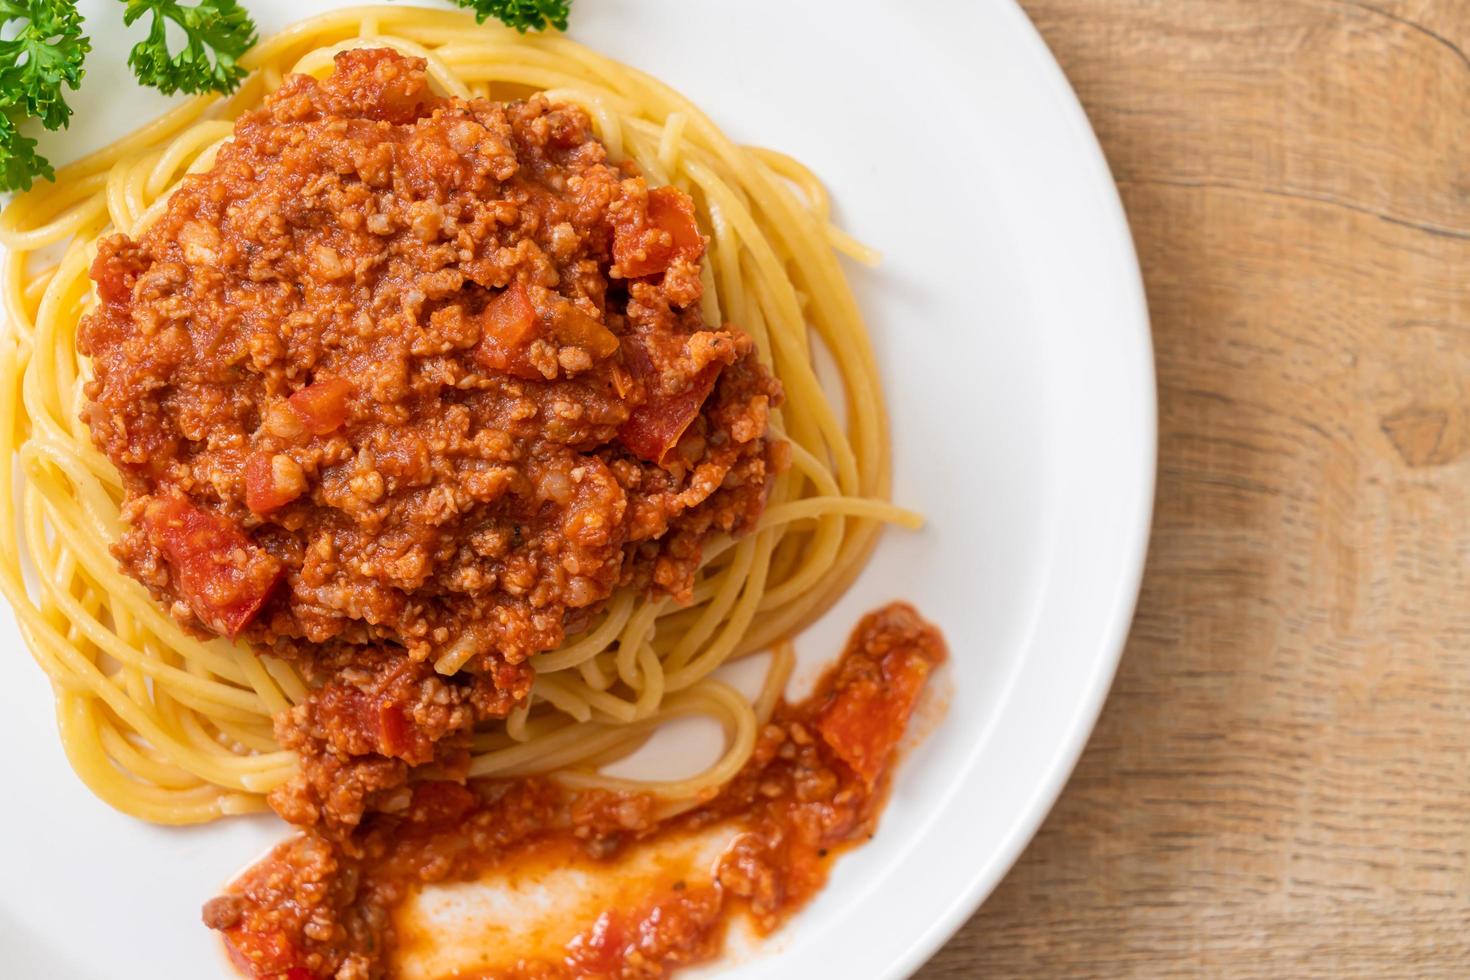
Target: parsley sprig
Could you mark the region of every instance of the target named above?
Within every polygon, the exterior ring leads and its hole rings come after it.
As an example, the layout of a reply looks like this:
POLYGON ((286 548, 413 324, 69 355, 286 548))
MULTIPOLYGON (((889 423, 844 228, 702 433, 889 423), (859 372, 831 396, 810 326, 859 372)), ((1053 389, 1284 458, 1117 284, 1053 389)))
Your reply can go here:
POLYGON ((14 120, 7 113, 0 113, 0 186, 8 190, 28 190, 37 176, 54 181, 54 173, 48 161, 36 152, 36 141, 20 133, 14 120))
POLYGON ((461 6, 474 10, 477 22, 483 22, 489 17, 494 17, 523 34, 528 30, 541 31, 550 26, 562 31, 566 31, 571 0, 454 0, 461 6))
POLYGON ((150 29, 146 38, 135 45, 129 54, 128 63, 143 84, 157 88, 166 94, 185 92, 194 94, 210 91, 227 94, 235 89, 247 74, 237 61, 258 39, 254 23, 246 11, 234 0, 202 0, 191 6, 172 0, 126 0, 124 23, 129 25, 146 15, 151 15, 150 29), (175 53, 170 53, 166 32, 168 22, 173 22, 185 36, 185 44, 175 53))
POLYGON ((77 89, 83 73, 82 64, 91 44, 82 31, 80 15, 71 0, 0 0, 0 29, 13 37, 0 41, 0 181, 6 189, 28 189, 35 177, 54 178, 50 164, 36 152, 36 141, 20 133, 18 126, 25 117, 37 117, 47 129, 60 129, 68 124, 71 112, 64 99, 64 88, 77 89))

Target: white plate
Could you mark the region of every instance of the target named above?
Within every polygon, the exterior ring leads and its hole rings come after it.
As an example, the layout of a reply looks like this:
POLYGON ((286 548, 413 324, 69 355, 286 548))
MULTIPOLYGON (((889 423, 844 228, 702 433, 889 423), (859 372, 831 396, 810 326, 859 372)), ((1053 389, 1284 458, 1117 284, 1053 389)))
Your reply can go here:
MULTIPOLYGON (((809 663, 832 657, 861 611, 896 596, 910 599, 945 629, 953 652, 948 716, 904 762, 876 839, 843 859, 820 897, 760 953, 732 966, 740 980, 780 976, 897 977, 915 969, 963 922, 1014 861, 1047 812, 1082 748, 1110 683, 1136 595, 1149 523, 1155 451, 1154 384, 1145 304, 1127 226, 1104 160, 1077 102, 1035 31, 1010 0, 685 3, 681 0, 576 0, 572 36, 664 79, 694 99, 736 138, 783 149, 808 163, 829 183, 843 227, 885 253, 877 271, 848 267, 879 351, 896 445, 896 500, 928 514, 922 533, 889 532, 860 584, 799 645, 809 663)), ((47 683, 23 651, 7 608, 0 626, 0 732, 9 800, 0 815, 0 943, 7 977, 202 978, 225 973, 214 936, 199 923, 198 908, 237 868, 283 832, 268 817, 188 830, 152 828, 109 811, 77 782, 58 747, 47 683)), ((169 101, 134 85, 123 61, 142 29, 123 31, 119 3, 81 0, 94 44, 73 130, 42 145, 60 163, 155 116, 169 101)), ((267 33, 334 3, 248 0, 251 11, 267 33)))

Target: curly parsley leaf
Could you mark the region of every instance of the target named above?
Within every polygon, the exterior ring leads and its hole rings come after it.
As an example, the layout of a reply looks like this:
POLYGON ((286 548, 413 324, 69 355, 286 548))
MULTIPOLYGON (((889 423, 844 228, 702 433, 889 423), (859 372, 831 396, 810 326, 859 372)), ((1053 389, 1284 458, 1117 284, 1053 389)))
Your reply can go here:
POLYGON ((482 22, 492 16, 521 33, 543 30, 549 25, 561 31, 566 31, 571 0, 455 0, 460 6, 472 9, 475 13, 477 22, 482 22))
POLYGON ((130 25, 148 13, 152 18, 148 36, 131 50, 127 61, 141 82, 171 95, 176 92, 197 93, 212 91, 227 94, 235 89, 248 73, 236 62, 257 40, 255 25, 245 10, 234 0, 201 0, 191 7, 172 0, 126 0, 124 23, 130 25), (168 22, 173 22, 184 36, 184 46, 176 53, 170 54, 166 32, 168 22))
POLYGON ((13 38, 0 41, 0 107, 15 109, 41 119, 45 127, 52 130, 67 126, 72 111, 64 100, 63 86, 75 90, 80 83, 84 58, 90 49, 90 41, 82 32, 82 19, 71 0, 0 0, 0 29, 14 21, 21 23, 13 38))
POLYGON ((54 174, 51 166, 45 158, 36 153, 36 141, 21 134, 16 127, 16 122, 6 113, 0 111, 0 189, 9 191, 18 190, 29 190, 35 177, 54 180, 54 174))

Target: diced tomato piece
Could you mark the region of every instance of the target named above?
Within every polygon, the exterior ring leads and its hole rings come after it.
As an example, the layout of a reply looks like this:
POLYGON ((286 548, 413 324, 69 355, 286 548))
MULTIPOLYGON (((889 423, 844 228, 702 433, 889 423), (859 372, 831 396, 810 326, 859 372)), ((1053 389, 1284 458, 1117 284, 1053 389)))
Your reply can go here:
POLYGON ((704 252, 704 242, 697 225, 693 201, 688 195, 674 187, 667 186, 649 190, 646 209, 625 217, 615 226, 613 252, 614 260, 624 278, 638 278, 661 273, 679 256, 696 262, 704 252))
MULTIPOLYGON (((695 376, 684 391, 673 394, 663 394, 654 388, 658 381, 658 371, 646 343, 635 333, 628 336, 622 345, 625 365, 632 379, 638 379, 649 391, 648 399, 631 410, 628 418, 619 429, 619 436, 624 445, 639 458, 662 465, 697 416, 712 390, 723 367, 718 363, 708 365, 695 376)), ((616 387, 618 379, 615 374, 613 379, 616 387)))
MULTIPOLYGON (((473 354, 475 360, 487 368, 527 379, 540 379, 545 377, 529 358, 530 346, 540 333, 542 321, 524 285, 517 280, 493 297, 479 315, 482 337, 473 354)), ((619 339, 598 319, 565 300, 559 300, 548 317, 552 332, 560 344, 585 348, 595 359, 605 359, 618 349, 619 339)))
POLYGON ((535 337, 537 324, 536 312, 525 286, 519 281, 515 281, 488 301, 481 314, 483 336, 508 349, 514 349, 526 346, 535 337))
POLYGON ((266 932, 253 932, 241 927, 224 930, 226 949, 232 962, 250 980, 319 980, 319 975, 303 964, 304 956, 284 933, 276 931, 266 932))
POLYGON ((704 367, 685 391, 672 395, 655 395, 648 401, 632 410, 628 418, 619 429, 619 437, 628 450, 640 458, 661 465, 699 413, 715 384, 721 369, 719 364, 704 367))
POLYGON ((559 342, 564 345, 584 348, 596 359, 603 359, 612 355, 619 348, 619 339, 599 319, 585 312, 569 301, 559 305, 553 320, 553 330, 559 342))
POLYGON ((352 383, 342 378, 327 378, 318 380, 292 394, 287 401, 299 418, 306 431, 314 435, 327 435, 338 429, 346 422, 348 415, 348 403, 355 389, 352 383))
POLYGON ((704 242, 697 225, 694 203, 689 195, 672 186, 664 186, 650 191, 648 201, 648 220, 656 227, 670 235, 676 256, 697 260, 703 253, 704 242))
POLYGON ((662 242, 655 236, 649 234, 649 225, 644 221, 620 222, 615 228, 613 253, 617 270, 625 278, 630 279, 653 275, 664 271, 672 259, 672 242, 662 242))
POLYGON ((478 362, 490 369, 529 379, 539 379, 544 376, 529 360, 527 354, 530 344, 537 337, 539 322, 536 311, 523 284, 515 281, 491 299, 480 314, 482 338, 473 355, 478 362))
POLYGON ((383 755, 397 757, 406 754, 413 746, 412 732, 402 709, 395 703, 384 701, 378 705, 378 743, 383 755))
POLYGON ((143 525, 174 571, 178 589, 198 617, 212 630, 231 638, 237 637, 258 613, 285 572, 277 558, 253 544, 240 528, 223 516, 201 510, 178 493, 152 499, 143 512, 143 525))
MULTIPOLYGON (((287 474, 279 472, 274 453, 256 452, 247 459, 244 475, 246 504, 255 514, 265 514, 275 511, 299 497, 304 490, 304 484, 291 480, 287 474)), ((294 465, 287 456, 286 461, 281 467, 294 465)), ((299 465, 296 469, 299 475, 299 465)))
POLYGON ((894 749, 902 735, 930 670, 932 663, 916 650, 896 647, 882 658, 880 669, 841 677, 830 701, 818 716, 817 727, 824 740, 855 773, 871 786, 881 776, 894 749))
POLYGON ((510 350, 486 338, 473 351, 473 358, 484 367, 516 377, 531 380, 544 380, 544 375, 529 359, 527 350, 523 349, 510 350))

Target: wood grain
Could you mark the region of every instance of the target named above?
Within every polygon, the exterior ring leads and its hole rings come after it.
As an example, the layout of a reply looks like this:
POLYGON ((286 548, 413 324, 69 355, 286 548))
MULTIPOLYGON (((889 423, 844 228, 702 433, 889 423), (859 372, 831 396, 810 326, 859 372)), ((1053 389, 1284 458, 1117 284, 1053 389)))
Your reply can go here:
POLYGON ((1148 570, 1127 653, 1097 732, 1048 823, 995 895, 918 977, 1233 976, 1337 977, 1470 976, 1470 55, 1470 0, 1026 0, 1025 4, 1082 98, 1116 173, 1140 253, 1153 318, 1161 397, 1160 484, 1148 570))

